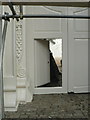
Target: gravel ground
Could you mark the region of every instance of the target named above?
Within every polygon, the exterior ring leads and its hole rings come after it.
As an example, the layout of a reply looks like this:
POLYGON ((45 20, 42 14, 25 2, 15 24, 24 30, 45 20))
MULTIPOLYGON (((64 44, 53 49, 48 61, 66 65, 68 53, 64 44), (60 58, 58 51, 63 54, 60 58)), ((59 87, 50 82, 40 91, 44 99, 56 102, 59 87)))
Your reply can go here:
POLYGON ((52 94, 48 95, 34 95, 34 98, 32 102, 30 103, 23 104, 19 104, 18 110, 15 112, 5 112, 5 118, 35 118, 33 119, 38 118, 88 118, 88 94, 52 94))

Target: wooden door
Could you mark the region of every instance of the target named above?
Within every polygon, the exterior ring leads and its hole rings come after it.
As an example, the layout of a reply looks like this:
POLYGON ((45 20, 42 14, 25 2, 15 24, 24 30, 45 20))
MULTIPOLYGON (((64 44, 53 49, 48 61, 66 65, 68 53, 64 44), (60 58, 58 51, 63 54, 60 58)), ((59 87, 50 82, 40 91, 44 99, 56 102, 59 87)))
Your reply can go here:
POLYGON ((46 84, 50 82, 50 59, 49 46, 49 42, 44 40, 35 40, 35 87, 40 86, 46 84))

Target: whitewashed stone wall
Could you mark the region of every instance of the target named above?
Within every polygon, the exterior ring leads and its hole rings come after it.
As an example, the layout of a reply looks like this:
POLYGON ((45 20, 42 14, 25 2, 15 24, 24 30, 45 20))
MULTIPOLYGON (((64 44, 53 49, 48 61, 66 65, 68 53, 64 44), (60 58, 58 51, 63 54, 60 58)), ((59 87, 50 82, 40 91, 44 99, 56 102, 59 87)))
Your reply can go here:
MULTIPOLYGON (((25 27, 25 23, 24 19, 23 21, 21 20, 17 22, 14 18, 14 21, 13 19, 9 21, 7 33, 5 46, 4 61, 4 99, 5 110, 11 111, 13 110, 17 110, 17 105, 18 107, 19 102, 25 102, 27 101, 26 96, 27 87, 26 86, 26 59, 25 42, 25 27)), ((11 13, 9 7, 3 7, 3 11, 7 11, 7 12, 11 13)), ((16 6, 15 9, 17 13, 18 15, 19 13, 19 6, 16 6)))

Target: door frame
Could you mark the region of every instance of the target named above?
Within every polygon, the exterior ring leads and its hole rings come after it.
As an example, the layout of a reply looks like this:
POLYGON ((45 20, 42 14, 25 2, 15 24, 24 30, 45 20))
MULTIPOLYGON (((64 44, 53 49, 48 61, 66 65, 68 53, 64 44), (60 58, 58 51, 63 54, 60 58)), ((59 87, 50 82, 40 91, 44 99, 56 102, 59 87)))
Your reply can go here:
MULTIPOLYGON (((64 48, 64 55, 62 63, 62 70, 64 70, 64 72, 66 72, 66 73, 65 73, 62 72, 62 82, 63 80, 63 78, 66 79, 66 82, 64 79, 64 83, 63 81, 62 83, 62 87, 44 87, 34 88, 34 94, 48 94, 61 93, 65 93, 69 92, 67 91, 67 52, 66 54, 67 46, 67 41, 64 41, 64 44, 62 44, 62 48, 64 48), (64 64, 66 65, 63 65, 64 64), (64 75, 65 75, 66 76, 64 76, 64 75)), ((34 60, 35 58, 35 52, 34 54, 34 60)), ((35 72, 34 75, 36 75, 35 72)), ((35 70, 34 69, 34 71, 35 71, 35 70)), ((35 81, 35 80, 34 79, 34 81, 35 81)))
MULTIPOLYGON (((62 46, 63 52, 64 50, 63 54, 62 59, 63 57, 62 64, 62 71, 65 71, 63 72, 62 73, 62 87, 43 87, 39 88, 41 87, 37 88, 34 87, 34 94, 48 94, 61 93, 67 93, 68 91, 67 87, 68 88, 67 84, 68 86, 67 81, 68 81, 67 68, 67 62, 68 64, 67 60, 68 62, 67 55, 67 50, 68 52, 67 48, 68 50, 67 44, 67 40, 65 41, 64 39, 62 46)), ((34 53, 34 62, 35 60, 35 51, 34 53)), ((67 37, 67 32, 66 35, 67 37)), ((35 70, 33 71, 35 72, 35 70)), ((33 74, 35 75, 35 73, 33 74)), ((34 65, 35 67, 35 64, 34 65)), ((34 80, 35 82, 35 79, 34 80)))
MULTIPOLYGON (((60 37, 58 34, 57 38, 64 39, 63 41, 62 39, 63 45, 62 43, 63 54, 62 58, 63 56, 62 65, 62 71, 63 69, 62 76, 62 87, 48 87, 34 88, 34 94, 47 94, 62 93, 67 93, 68 91, 68 83, 67 85, 68 81, 67 83, 68 79, 68 67, 67 69, 68 65, 67 66, 68 62, 68 38, 67 33, 68 33, 67 29, 68 25, 68 19, 63 19, 62 17, 63 20, 61 21, 65 21, 61 23, 63 24, 60 26, 64 26, 62 28, 62 34, 60 37)), ((34 62, 35 60, 35 52, 34 54, 34 62)), ((32 38, 34 39, 38 39, 39 35, 37 38, 32 38)), ((66 15, 67 13, 67 11, 68 7, 66 10, 66 15)), ((35 65, 34 63, 34 67, 35 69, 35 65)), ((35 76, 34 78, 35 81, 35 76)), ((35 70, 33 71, 35 72, 35 70)), ((35 73, 33 74, 35 75, 35 73)))

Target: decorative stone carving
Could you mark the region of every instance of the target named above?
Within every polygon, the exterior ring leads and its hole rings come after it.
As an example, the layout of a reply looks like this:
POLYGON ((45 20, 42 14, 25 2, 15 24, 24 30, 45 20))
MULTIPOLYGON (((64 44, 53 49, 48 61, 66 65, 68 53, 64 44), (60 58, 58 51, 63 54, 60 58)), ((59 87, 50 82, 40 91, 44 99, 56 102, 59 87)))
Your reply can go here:
MULTIPOLYGON (((18 20, 20 21, 16 21, 16 27, 15 25, 16 29, 16 52, 17 66, 17 77, 22 78, 26 77, 25 76, 25 67, 24 69, 22 64, 24 63, 22 63, 23 59, 24 48, 23 47, 23 25, 22 20, 18 20)), ((20 15, 19 7, 20 6, 16 6, 15 9, 18 15, 19 13, 20 15)))
POLYGON ((23 51, 22 53, 23 49, 23 44, 22 31, 22 23, 18 22, 16 22, 16 56, 19 63, 22 58, 22 57, 23 51))
POLYGON ((17 73, 17 77, 22 78, 26 77, 25 76, 25 69, 21 67, 22 68, 18 69, 17 73))

